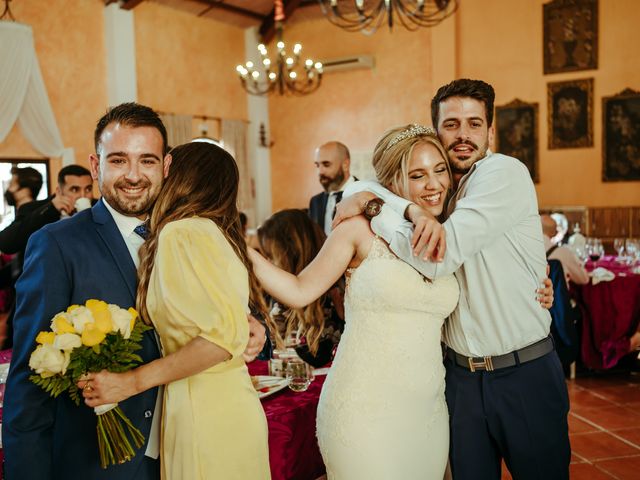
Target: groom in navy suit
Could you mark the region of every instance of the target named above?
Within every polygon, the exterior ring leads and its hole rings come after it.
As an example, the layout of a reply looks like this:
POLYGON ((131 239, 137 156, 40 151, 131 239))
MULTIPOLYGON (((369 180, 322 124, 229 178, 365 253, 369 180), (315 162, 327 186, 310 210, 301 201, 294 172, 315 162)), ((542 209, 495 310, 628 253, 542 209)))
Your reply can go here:
MULTIPOLYGON (((98 455, 95 413, 83 404, 76 406, 65 392, 55 400, 27 379, 31 373, 28 364, 38 331, 48 330, 51 317, 73 304, 82 304, 90 298, 99 299, 127 308, 135 305, 137 249, 143 241, 133 230, 145 220, 168 172, 171 156, 165 154, 167 141, 166 130, 156 113, 147 107, 131 103, 114 107, 98 123, 95 134, 96 154, 90 157, 93 178, 97 179, 103 197, 92 209, 81 212, 69 219, 48 225, 34 234, 29 241, 23 273, 16 286, 17 298, 13 354, 4 403, 3 437, 6 476, 10 479, 159 479, 158 451, 148 442, 152 428, 159 424, 161 412, 156 412, 157 387, 120 403, 122 410, 147 439, 131 461, 101 470, 98 455)), ((160 354, 153 332, 148 330, 144 337, 140 354, 145 363, 157 359, 160 354)), ((157 432, 152 443, 159 440, 157 432)))

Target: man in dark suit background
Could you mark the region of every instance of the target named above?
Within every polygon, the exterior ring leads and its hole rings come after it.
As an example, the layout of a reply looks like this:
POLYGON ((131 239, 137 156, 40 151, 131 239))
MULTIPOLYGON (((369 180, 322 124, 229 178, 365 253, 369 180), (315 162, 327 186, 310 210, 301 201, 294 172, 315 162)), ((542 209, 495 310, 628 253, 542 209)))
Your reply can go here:
POLYGON ((309 214, 312 219, 321 226, 328 236, 331 231, 331 225, 336 205, 341 199, 343 189, 358 179, 350 175, 350 154, 348 148, 339 141, 332 141, 324 144, 316 149, 314 162, 317 169, 319 181, 325 191, 312 197, 310 201, 309 214))
MULTIPOLYGON (((0 252, 16 255, 12 262, 3 268, 0 276, 2 285, 13 288, 15 282, 22 272, 25 250, 30 236, 45 225, 49 224, 74 214, 77 210, 76 203, 82 197, 88 208, 93 200, 93 181, 90 171, 79 165, 68 165, 60 170, 58 177, 58 184, 55 195, 43 200, 36 200, 38 194, 43 183, 42 175, 32 167, 19 168, 15 167, 11 170, 12 178, 5 195, 8 205, 16 207, 16 215, 14 221, 0 232, 0 252)), ((6 337, 2 345, 2 349, 12 348, 13 335, 12 321, 14 313, 14 304, 7 319, 7 326, 6 337)))
MULTIPOLYGON (((97 179, 103 198, 91 209, 79 213, 68 220, 47 225, 32 235, 27 248, 23 274, 16 284, 17 300, 13 354, 4 403, 3 443, 7 478, 78 479, 159 479, 159 465, 156 452, 147 451, 147 441, 131 461, 102 470, 99 463, 94 412, 83 404, 76 406, 65 393, 54 399, 29 381, 29 357, 35 346, 35 338, 39 331, 48 330, 51 317, 73 304, 82 304, 93 297, 126 308, 135 306, 137 249, 143 240, 134 237, 134 227, 143 223, 158 194, 171 162, 171 156, 166 154, 166 131, 159 118, 151 109, 135 104, 124 104, 110 110, 98 123, 95 134, 96 154, 90 156, 93 177, 97 179), (130 232, 122 230, 131 225, 130 232)), ((154 420, 157 392, 155 388, 120 403, 122 409, 136 427, 149 439, 152 423, 159 423, 159 414, 154 420)), ((146 363, 160 356, 153 332, 147 331, 140 354, 146 363)))

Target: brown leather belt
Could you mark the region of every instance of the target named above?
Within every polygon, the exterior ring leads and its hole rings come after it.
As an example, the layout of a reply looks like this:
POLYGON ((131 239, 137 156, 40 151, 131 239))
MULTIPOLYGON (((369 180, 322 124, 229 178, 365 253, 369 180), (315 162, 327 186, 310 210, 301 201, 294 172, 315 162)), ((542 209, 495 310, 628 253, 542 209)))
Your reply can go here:
POLYGON ((460 354, 447 347, 447 356, 454 364, 467 369, 472 372, 479 371, 491 371, 514 366, 534 360, 543 356, 554 350, 554 344, 551 336, 515 351, 503 355, 483 357, 468 357, 460 354))

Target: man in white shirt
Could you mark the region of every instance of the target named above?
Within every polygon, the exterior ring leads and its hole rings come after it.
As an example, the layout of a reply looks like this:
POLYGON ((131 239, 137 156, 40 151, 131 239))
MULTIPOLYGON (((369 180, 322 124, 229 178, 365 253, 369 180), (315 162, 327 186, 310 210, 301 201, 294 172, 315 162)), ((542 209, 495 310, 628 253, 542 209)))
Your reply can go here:
POLYGON ((322 227, 328 237, 331 232, 331 226, 337 203, 341 201, 343 190, 358 179, 350 175, 350 153, 347 147, 340 142, 332 141, 324 144, 316 149, 314 163, 317 169, 319 181, 325 191, 310 198, 309 216, 322 227))
POLYGON ((483 81, 460 79, 440 88, 431 102, 433 123, 448 155, 458 186, 448 205, 448 218, 443 225, 410 202, 394 196, 374 182, 359 182, 345 192, 345 197, 364 188, 374 193, 360 194, 338 209, 338 222, 355 205, 364 207, 364 200, 377 196, 386 202, 371 222, 372 229, 386 240, 397 255, 430 279, 454 273, 461 287, 459 305, 444 326, 443 340, 446 345, 446 394, 451 423, 450 459, 453 476, 456 480, 500 480, 502 458, 515 479, 569 479, 570 454, 567 418, 569 403, 563 372, 549 335, 551 318, 548 311, 541 308, 532 293, 545 276, 546 262, 535 189, 525 166, 516 159, 491 152, 488 147, 493 138, 493 88, 483 81))
POLYGON ((587 284, 589 281, 589 277, 582 263, 571 249, 562 245, 556 245, 552 242, 551 238, 557 234, 557 224, 553 218, 549 215, 544 214, 540 216, 542 225, 544 246, 548 259, 554 259, 559 260, 562 265, 568 284, 569 280, 579 285, 587 284))

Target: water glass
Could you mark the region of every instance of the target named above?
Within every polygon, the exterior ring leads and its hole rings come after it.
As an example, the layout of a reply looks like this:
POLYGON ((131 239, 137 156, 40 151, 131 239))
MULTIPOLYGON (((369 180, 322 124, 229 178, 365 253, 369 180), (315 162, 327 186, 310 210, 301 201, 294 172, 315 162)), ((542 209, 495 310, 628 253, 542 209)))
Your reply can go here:
POLYGON ((625 240, 622 238, 616 238, 613 245, 614 249, 617 253, 617 257, 620 262, 624 259, 623 256, 625 249, 625 240))
POLYGON ((591 260, 594 267, 595 267, 598 261, 604 254, 604 249, 601 240, 596 238, 588 238, 586 248, 590 261, 591 260))
POLYGON ((286 377, 289 381, 288 385, 291 390, 298 392, 306 391, 313 380, 313 374, 312 367, 304 361, 296 359, 291 359, 286 363, 285 372, 286 377))

